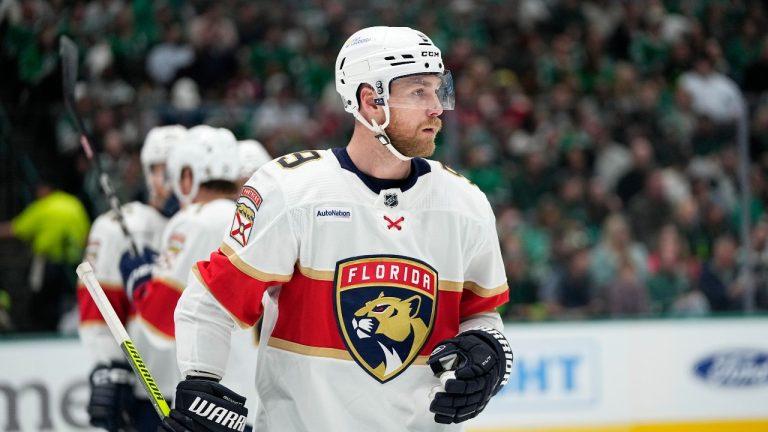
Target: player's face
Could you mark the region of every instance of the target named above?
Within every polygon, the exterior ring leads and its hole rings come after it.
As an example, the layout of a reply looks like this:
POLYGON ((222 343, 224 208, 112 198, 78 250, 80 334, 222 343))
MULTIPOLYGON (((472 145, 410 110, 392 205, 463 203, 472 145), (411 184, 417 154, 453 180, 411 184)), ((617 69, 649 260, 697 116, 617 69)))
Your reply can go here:
POLYGON ((413 157, 427 157, 433 155, 435 148, 435 139, 442 126, 439 116, 443 111, 440 101, 436 93, 442 82, 439 77, 432 75, 418 75, 409 77, 400 78, 392 82, 390 93, 390 122, 386 131, 392 143, 399 152, 406 156, 413 157))
POLYGON ((181 175, 180 188, 183 195, 188 195, 192 192, 193 182, 192 170, 186 167, 182 169, 181 175))
POLYGON ((153 164, 150 168, 150 176, 149 183, 153 193, 162 201, 168 198, 171 190, 167 187, 166 178, 166 165, 162 162, 157 164, 153 164))

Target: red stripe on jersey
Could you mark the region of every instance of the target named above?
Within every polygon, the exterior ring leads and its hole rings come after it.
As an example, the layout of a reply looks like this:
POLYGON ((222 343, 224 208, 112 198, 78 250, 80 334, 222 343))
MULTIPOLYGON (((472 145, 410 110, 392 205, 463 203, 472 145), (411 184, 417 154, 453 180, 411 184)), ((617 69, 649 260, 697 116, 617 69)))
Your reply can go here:
POLYGON ((509 290, 507 289, 497 295, 486 297, 480 296, 469 290, 464 289, 461 301, 461 317, 465 318, 476 314, 494 311, 498 307, 508 302, 509 298, 509 290))
MULTIPOLYGON (((77 297, 79 309, 80 323, 92 322, 104 322, 103 317, 96 304, 87 289, 82 283, 78 283, 77 288, 77 297)), ((131 311, 131 306, 123 290, 122 286, 118 285, 112 285, 100 283, 109 301, 121 322, 125 323, 131 311)))
MULTIPOLYGON (((339 349, 347 350, 340 334, 335 316, 333 286, 332 281, 314 279, 300 273, 297 268, 292 279, 281 288, 278 302, 279 314, 272 336, 283 340, 310 347, 339 349)), ((432 333, 420 352, 421 355, 429 355, 434 347, 442 340, 453 337, 458 333, 459 323, 459 306, 461 299, 461 292, 440 291, 438 295, 438 307, 432 333)))
POLYGON ((157 279, 153 279, 147 282, 140 297, 137 296, 134 304, 137 312, 143 320, 150 324, 159 331, 165 335, 173 338, 175 334, 174 313, 177 303, 181 295, 181 291, 177 288, 157 279))
MULTIPOLYGON (((289 282, 273 281, 264 282, 242 272, 220 250, 211 254, 209 261, 197 262, 197 269, 202 280, 214 297, 238 320, 248 325, 254 325, 263 313, 262 296, 268 287, 282 284, 278 302, 279 311, 272 337, 309 347, 347 350, 335 320, 333 282, 328 280, 315 279, 301 273, 297 267, 289 282)), ((444 290, 439 292, 436 318, 430 338, 421 350, 419 355, 429 355, 434 347, 443 340, 457 335, 461 318, 491 310, 507 301, 508 291, 492 297, 482 297, 465 290, 461 292, 444 290)))
POLYGON ((431 334, 428 340, 424 345, 419 355, 425 355, 429 356, 434 348, 443 340, 454 337, 458 334, 460 320, 459 313, 459 306, 461 298, 461 292, 449 291, 438 291, 438 300, 436 321, 431 334))
POLYGON ((346 350, 336 323, 333 302, 333 281, 314 279, 306 276, 296 269, 292 279, 283 285, 280 291, 278 303, 278 318, 272 336, 299 344, 313 347, 332 348, 346 350))
POLYGON ((254 326, 263 313, 262 298, 263 294, 268 287, 278 285, 283 282, 258 280, 244 273, 233 264, 228 257, 218 250, 210 254, 209 261, 198 261, 197 269, 203 282, 214 297, 237 319, 248 326, 254 326))

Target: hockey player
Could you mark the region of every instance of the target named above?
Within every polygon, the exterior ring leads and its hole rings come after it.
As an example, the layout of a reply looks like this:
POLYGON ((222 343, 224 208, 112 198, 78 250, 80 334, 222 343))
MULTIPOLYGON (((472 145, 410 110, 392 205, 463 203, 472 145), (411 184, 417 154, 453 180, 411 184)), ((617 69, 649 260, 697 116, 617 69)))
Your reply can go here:
MULTIPOLYGON (((176 359, 173 313, 194 263, 207 257, 220 243, 221 235, 229 229, 238 187, 236 183, 239 173, 241 156, 237 142, 231 132, 225 129, 202 125, 190 128, 187 145, 170 153, 168 165, 172 186, 183 207, 169 222, 164 232, 157 262, 153 264, 146 253, 138 258, 125 254, 120 265, 127 291, 132 300, 138 317, 137 339, 153 348, 142 353, 148 368, 154 375, 161 390, 173 389, 180 380, 176 359), (143 272, 149 265, 151 273, 143 272)), ((255 380, 253 366, 257 355, 254 331, 241 330, 231 334, 233 347, 224 382, 242 394, 249 394, 255 400, 255 380)))
MULTIPOLYGON (((133 374, 122 353, 116 344, 94 302, 82 283, 77 289, 80 317, 80 338, 84 346, 97 364, 90 375, 90 396, 87 409, 91 425, 111 431, 123 429, 130 424, 138 430, 155 430, 159 422, 158 418, 140 386, 134 383, 133 374)), ((140 158, 149 194, 149 204, 131 202, 122 206, 125 223, 139 250, 155 251, 159 249, 161 236, 168 219, 161 211, 172 192, 166 178, 166 162, 169 151, 184 141, 187 133, 185 127, 174 125, 153 128, 147 135, 140 153, 140 158)), ((135 336, 135 331, 132 310, 124 289, 119 269, 120 256, 129 250, 129 239, 125 237, 114 213, 110 211, 96 218, 89 235, 85 257, 93 267, 96 276, 120 319, 126 324, 131 334, 135 336)))
POLYGON ((209 260, 198 263, 175 312, 179 365, 186 379, 177 385, 176 406, 162 424, 167 431, 240 431, 245 410, 242 397, 216 380, 224 372, 231 328, 252 326, 262 315, 264 320, 256 377, 260 404, 255 431, 444 431, 461 429, 460 423, 477 415, 508 380, 513 355, 502 332, 503 324, 495 309, 506 302, 509 296, 491 207, 482 192, 459 174, 437 162, 424 159, 433 153, 443 110, 453 108, 453 87, 439 50, 425 34, 409 28, 370 27, 353 34, 343 46, 336 61, 336 86, 346 109, 358 120, 347 148, 296 152, 264 165, 242 188, 230 230, 209 260), (272 301, 261 303, 265 291, 272 301))
POLYGON ((258 140, 249 139, 238 141, 238 150, 240 166, 238 180, 238 186, 242 187, 249 178, 262 166, 272 160, 272 158, 262 144, 258 140))

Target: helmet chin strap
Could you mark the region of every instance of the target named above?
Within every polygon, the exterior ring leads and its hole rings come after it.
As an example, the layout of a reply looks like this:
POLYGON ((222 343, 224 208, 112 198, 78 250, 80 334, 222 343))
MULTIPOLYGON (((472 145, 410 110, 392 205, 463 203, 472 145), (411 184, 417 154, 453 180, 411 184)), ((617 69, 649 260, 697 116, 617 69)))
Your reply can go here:
POLYGON ((410 161, 413 157, 406 156, 399 152, 392 143, 384 130, 390 122, 390 112, 388 106, 384 106, 385 116, 385 121, 383 125, 379 125, 373 117, 370 122, 369 122, 357 111, 352 114, 365 126, 375 134, 375 138, 397 158, 402 161, 410 161))

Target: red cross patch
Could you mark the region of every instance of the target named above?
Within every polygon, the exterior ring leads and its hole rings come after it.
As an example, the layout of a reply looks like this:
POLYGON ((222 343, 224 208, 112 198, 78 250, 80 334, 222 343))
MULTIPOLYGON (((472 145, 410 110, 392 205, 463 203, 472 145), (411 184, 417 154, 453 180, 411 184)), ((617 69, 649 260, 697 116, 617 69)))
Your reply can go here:
POLYGON ((254 221, 256 212, 259 208, 263 200, 257 190, 249 186, 245 186, 242 190, 239 198, 236 203, 236 209, 230 230, 230 236, 242 246, 246 246, 248 242, 254 221))

